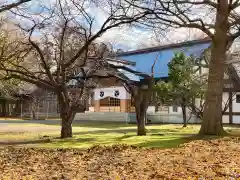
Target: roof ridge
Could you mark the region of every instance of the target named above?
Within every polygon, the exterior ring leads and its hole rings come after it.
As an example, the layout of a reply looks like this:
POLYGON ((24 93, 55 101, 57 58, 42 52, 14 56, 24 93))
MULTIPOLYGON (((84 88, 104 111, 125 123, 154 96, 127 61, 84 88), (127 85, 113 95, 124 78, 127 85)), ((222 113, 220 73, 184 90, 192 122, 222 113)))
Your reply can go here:
POLYGON ((204 43, 211 42, 211 39, 209 38, 202 38, 204 39, 200 39, 188 41, 184 41, 179 43, 175 43, 163 45, 155 46, 147 48, 138 49, 130 51, 121 52, 116 54, 117 58, 119 56, 126 56, 136 54, 146 53, 153 52, 155 51, 168 49, 175 48, 183 46, 189 46, 193 44, 199 44, 204 43))

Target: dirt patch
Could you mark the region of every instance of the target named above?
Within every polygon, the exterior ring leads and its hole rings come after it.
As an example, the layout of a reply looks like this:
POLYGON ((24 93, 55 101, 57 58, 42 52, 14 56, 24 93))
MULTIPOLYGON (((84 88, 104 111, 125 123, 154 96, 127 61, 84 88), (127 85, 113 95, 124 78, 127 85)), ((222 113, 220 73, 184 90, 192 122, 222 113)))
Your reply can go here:
POLYGON ((97 146, 85 151, 66 149, 53 150, 26 148, 8 148, 0 149, 0 179, 48 179, 95 180, 129 180, 176 179, 180 179, 185 180, 189 178, 192 179, 236 179, 240 177, 240 143, 238 138, 228 138, 207 141, 199 140, 188 143, 179 148, 162 150, 160 149, 148 149, 124 146, 101 147, 97 146))

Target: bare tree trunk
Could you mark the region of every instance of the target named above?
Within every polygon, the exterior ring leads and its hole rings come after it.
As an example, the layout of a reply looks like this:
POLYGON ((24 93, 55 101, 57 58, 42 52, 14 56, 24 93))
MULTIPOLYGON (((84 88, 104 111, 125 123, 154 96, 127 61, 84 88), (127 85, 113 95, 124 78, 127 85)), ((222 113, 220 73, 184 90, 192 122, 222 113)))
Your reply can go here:
POLYGON ((145 114, 146 114, 144 110, 142 110, 141 105, 142 104, 139 104, 135 106, 136 110, 137 127, 137 135, 140 136, 144 136, 146 135, 145 120, 145 114))
POLYGON ((223 46, 219 44, 221 43, 215 43, 212 50, 212 59, 211 57, 212 62, 209 69, 208 86, 206 97, 205 107, 204 108, 202 125, 200 130, 200 134, 207 135, 217 135, 224 134, 224 130, 221 124, 222 120, 222 99, 224 80, 223 82, 224 70, 224 64, 220 61, 224 61, 225 52, 225 48, 223 47, 217 47, 219 46, 223 46))
POLYGON ((35 109, 32 109, 32 120, 36 120, 36 116, 35 109))
POLYGON ((187 127, 187 121, 186 108, 185 104, 183 104, 181 105, 183 117, 183 127, 187 127))
POLYGON ((226 52, 229 41, 227 34, 228 30, 228 17, 229 13, 228 8, 228 1, 220 0, 218 6, 215 26, 216 26, 215 30, 215 34, 213 38, 213 41, 211 53, 211 58, 209 70, 208 83, 208 87, 206 95, 205 107, 204 109, 202 125, 199 133, 202 135, 219 135, 226 134, 221 123, 222 121, 222 98, 224 82, 224 73, 226 56, 226 52))
POLYGON ((152 90, 152 85, 153 81, 152 78, 148 78, 150 79, 145 79, 145 85, 149 86, 147 87, 149 88, 144 88, 140 86, 139 85, 134 87, 131 91, 131 94, 134 99, 134 104, 136 112, 137 125, 138 131, 137 129, 137 134, 138 136, 142 136, 146 135, 146 127, 145 129, 147 110, 152 90))
POLYGON ((35 98, 37 97, 33 97, 33 100, 31 104, 31 112, 32 120, 36 120, 36 111, 39 104, 39 100, 37 99, 35 98))
POLYGON ((72 137, 72 124, 74 117, 73 115, 69 117, 67 116, 65 116, 61 117, 62 120, 61 125, 61 138, 68 138, 72 137))
POLYGON ((32 111, 32 120, 36 120, 36 114, 35 111, 36 113, 36 108, 37 104, 35 103, 38 103, 34 100, 32 104, 31 113, 32 111))
POLYGON ((58 102, 60 106, 60 110, 61 124, 61 138, 68 138, 72 137, 72 124, 74 117, 76 113, 72 110, 70 105, 70 101, 65 95, 64 97, 64 93, 60 93, 58 96, 58 102))

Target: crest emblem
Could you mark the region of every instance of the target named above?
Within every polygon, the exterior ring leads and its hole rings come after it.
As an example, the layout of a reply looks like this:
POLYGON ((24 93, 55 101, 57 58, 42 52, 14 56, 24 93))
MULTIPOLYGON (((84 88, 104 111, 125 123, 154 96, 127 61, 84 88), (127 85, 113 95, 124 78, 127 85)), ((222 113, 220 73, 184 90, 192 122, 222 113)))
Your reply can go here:
POLYGON ((120 93, 117 89, 114 94, 116 98, 117 97, 121 94, 120 93))
POLYGON ((104 96, 104 92, 102 90, 100 93, 100 97, 103 97, 104 96))

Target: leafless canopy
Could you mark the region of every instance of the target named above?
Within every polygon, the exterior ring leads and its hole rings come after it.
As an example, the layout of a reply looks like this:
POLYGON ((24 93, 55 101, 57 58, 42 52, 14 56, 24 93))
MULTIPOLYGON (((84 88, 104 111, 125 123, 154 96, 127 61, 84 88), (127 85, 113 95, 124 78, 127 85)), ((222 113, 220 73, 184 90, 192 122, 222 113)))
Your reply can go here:
POLYGON ((68 81, 68 75, 72 68, 77 65, 80 68, 85 66, 87 58, 93 55, 95 41, 98 38, 109 29, 125 24, 131 24, 146 16, 148 12, 144 10, 135 10, 131 5, 127 4, 120 0, 116 1, 106 0, 107 7, 105 7, 92 1, 86 1, 66 0, 64 1, 56 0, 55 4, 44 7, 41 13, 25 12, 19 10, 12 12, 18 17, 20 17, 21 22, 17 24, 23 33, 26 39, 23 43, 24 46, 28 47, 28 51, 23 52, 21 51, 16 52, 18 58, 15 62, 9 61, 1 64, 1 69, 6 71, 6 78, 10 79, 13 78, 28 82, 42 87, 54 90, 60 87, 68 81), (95 7, 102 10, 104 16, 101 18, 104 20, 99 26, 99 22, 96 22, 96 17, 92 11, 95 7))
MULTIPOLYGON (((137 8, 146 10, 152 13, 151 17, 147 21, 141 22, 145 25, 156 28, 165 27, 172 27, 177 28, 181 27, 186 28, 194 28, 202 30, 206 34, 210 37, 213 37, 213 31, 215 24, 215 15, 218 10, 219 2, 214 0, 155 0, 151 1, 147 0, 140 1, 134 0, 126 0, 129 4, 133 5, 137 8)), ((225 3, 228 8, 229 13, 228 20, 228 29, 230 29, 229 33, 229 37, 233 40, 240 35, 240 18, 238 13, 240 5, 240 0, 226 0, 225 3)))
POLYGON ((24 3, 31 1, 32 0, 19 0, 13 3, 0 3, 0 13, 11 9, 14 8, 15 8, 24 3))

